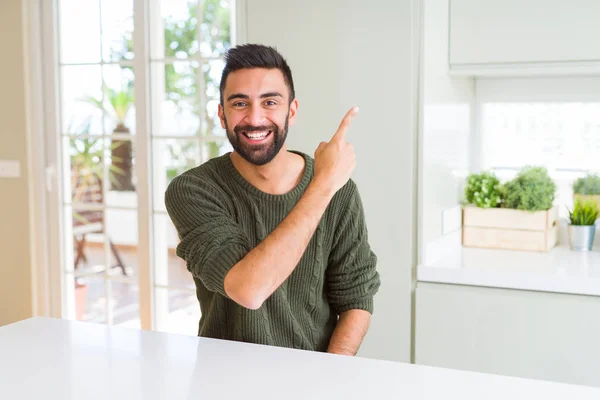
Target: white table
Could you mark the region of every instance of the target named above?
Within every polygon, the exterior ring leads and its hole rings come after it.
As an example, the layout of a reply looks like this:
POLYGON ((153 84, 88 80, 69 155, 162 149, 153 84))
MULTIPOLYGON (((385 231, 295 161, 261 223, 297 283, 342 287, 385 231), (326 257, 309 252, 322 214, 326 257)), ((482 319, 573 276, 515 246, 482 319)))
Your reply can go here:
POLYGON ((282 399, 367 399, 488 400, 492 399, 600 400, 600 389, 466 372, 354 357, 339 356, 296 350, 121 328, 111 328, 103 325, 37 317, 0 327, 0 399, 128 399, 241 399, 245 400, 282 399))

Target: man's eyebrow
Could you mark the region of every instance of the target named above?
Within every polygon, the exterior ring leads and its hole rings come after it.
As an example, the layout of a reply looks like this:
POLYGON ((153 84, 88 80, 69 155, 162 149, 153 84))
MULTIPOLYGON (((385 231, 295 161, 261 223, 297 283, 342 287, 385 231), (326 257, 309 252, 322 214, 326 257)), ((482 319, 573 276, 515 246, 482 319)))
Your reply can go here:
MULTIPOLYGON (((230 101, 234 99, 241 99, 248 100, 249 96, 245 94, 239 93, 235 93, 230 95, 227 99, 227 101, 230 101)), ((283 98, 282 94, 278 92, 268 92, 260 95, 260 98, 279 97, 283 98)))
POLYGON ((245 94, 239 93, 235 93, 231 95, 227 98, 227 101, 230 101, 234 99, 249 99, 249 96, 245 94))
POLYGON ((268 92, 260 95, 261 98, 276 97, 283 97, 283 95, 278 92, 268 92))

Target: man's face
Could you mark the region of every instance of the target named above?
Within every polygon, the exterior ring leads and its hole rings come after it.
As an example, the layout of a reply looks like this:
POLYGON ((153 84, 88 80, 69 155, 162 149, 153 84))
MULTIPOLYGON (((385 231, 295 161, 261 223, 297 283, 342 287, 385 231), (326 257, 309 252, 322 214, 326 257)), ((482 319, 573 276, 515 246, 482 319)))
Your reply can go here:
POLYGON ((226 130, 229 141, 236 152, 249 162, 255 165, 263 165, 271 161, 280 151, 287 137, 288 126, 294 123, 298 104, 296 100, 289 102, 289 91, 286 85, 282 72, 277 69, 271 69, 253 68, 240 70, 230 73, 227 78, 223 96, 223 106, 219 105, 219 115, 222 127, 226 130))

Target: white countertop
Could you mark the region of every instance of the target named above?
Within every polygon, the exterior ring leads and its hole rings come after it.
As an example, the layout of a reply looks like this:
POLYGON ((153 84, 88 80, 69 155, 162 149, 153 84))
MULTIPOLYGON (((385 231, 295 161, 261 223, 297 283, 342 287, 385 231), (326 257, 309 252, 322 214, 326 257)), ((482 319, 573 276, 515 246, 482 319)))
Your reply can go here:
POLYGON ((590 252, 577 252, 564 245, 557 246, 548 252, 539 252, 470 248, 464 248, 460 243, 460 237, 450 237, 427 246, 424 264, 418 266, 417 280, 421 282, 445 283, 550 292, 600 296, 600 248, 595 248, 590 252))
POLYGON ((170 334, 112 327, 96 324, 37 317, 9 325, 0 328, 0 399, 112 399, 146 399, 241 399, 245 400, 284 399, 328 399, 482 400, 533 399, 556 400, 600 400, 600 389, 596 388, 482 374, 355 357, 350 357, 170 334))

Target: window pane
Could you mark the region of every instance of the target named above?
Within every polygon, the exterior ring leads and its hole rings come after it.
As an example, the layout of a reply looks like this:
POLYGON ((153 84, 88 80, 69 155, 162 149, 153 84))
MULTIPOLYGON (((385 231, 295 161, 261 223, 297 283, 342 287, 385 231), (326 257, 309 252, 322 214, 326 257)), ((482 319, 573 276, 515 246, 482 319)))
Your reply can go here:
POLYGON ((73 217, 74 224, 73 229, 73 259, 67 260, 73 266, 76 276, 93 274, 99 277, 104 276, 109 255, 106 251, 105 240, 105 236, 103 230, 102 215, 102 211, 73 210, 73 217), (79 219, 87 219, 90 223, 79 223, 79 219), (96 220, 92 219, 99 214, 101 217, 96 220))
POLYGON ((600 152, 600 103, 596 102, 579 103, 573 102, 540 102, 530 103, 521 102, 517 103, 484 103, 482 111, 483 157, 483 168, 494 170, 502 182, 513 178, 521 167, 528 165, 540 165, 546 167, 557 186, 556 200, 558 204, 562 204, 559 211, 563 218, 567 216, 566 207, 572 206, 572 184, 575 179, 584 175, 586 171, 600 170, 599 156, 600 152))
POLYGON ((154 196, 153 203, 155 211, 165 211, 164 202, 164 194, 169 184, 173 178, 190 169, 195 167, 212 158, 222 155, 233 150, 230 144, 227 140, 215 142, 202 143, 196 140, 160 139, 155 139, 153 142, 153 186, 154 196))
POLYGON ((105 65, 103 68, 103 74, 105 90, 103 106, 105 118, 104 125, 105 133, 126 134, 131 134, 135 133, 135 114, 134 91, 134 76, 132 67, 121 67, 117 65, 105 65))
POLYGON ((170 140, 156 139, 153 142, 153 174, 154 208, 157 210, 165 210, 164 205, 164 194, 168 185, 174 177, 179 175, 185 171, 197 166, 203 162, 202 151, 200 143, 194 140, 178 140, 174 139, 170 140))
POLYGON ((100 22, 100 2, 97 0, 59 0, 59 14, 60 58, 62 63, 97 63, 101 61, 100 22))
POLYGON ((198 23, 197 12, 197 0, 164 0, 156 2, 160 8, 160 17, 158 16, 152 31, 151 44, 152 52, 151 57, 154 59, 161 59, 165 57, 175 57, 181 59, 185 59, 198 53, 199 48, 199 44, 197 40, 197 27, 198 23))
POLYGON ((106 284, 110 284, 111 290, 111 301, 110 305, 112 314, 112 324, 123 327, 141 329, 139 295, 139 286, 136 284, 125 283, 113 280, 109 280, 106 284))
POLYGON ((483 103, 482 126, 484 145, 484 162, 487 167, 507 167, 518 168, 526 164, 546 165, 549 169, 579 170, 597 169, 600 150, 600 103, 483 103))
POLYGON ((171 64, 157 63, 152 63, 153 96, 157 103, 152 105, 154 110, 152 124, 155 134, 162 135, 176 134, 193 136, 199 134, 200 124, 200 106, 198 78, 200 64, 196 62, 176 62, 171 64))
POLYGON ((205 84, 205 91, 206 111, 204 117, 205 120, 203 124, 203 135, 218 136, 226 137, 226 132, 221 126, 218 114, 218 106, 220 102, 220 91, 219 87, 220 83, 221 75, 225 65, 223 60, 213 60, 203 65, 203 76, 205 84))
POLYGON ((61 95, 62 109, 61 116, 63 133, 72 134, 103 134, 102 119, 102 70, 100 65, 92 65, 90 66, 67 66, 61 68, 61 95))
POLYGON ((138 275, 139 265, 137 259, 137 247, 139 242, 138 235, 138 215, 137 210, 128 210, 116 209, 108 207, 106 210, 106 234, 109 242, 108 245, 110 265, 110 274, 113 275, 134 277, 138 275))
POLYGON ((137 208, 137 195, 135 191, 136 177, 135 170, 134 149, 132 141, 114 138, 89 137, 84 139, 69 137, 63 137, 63 152, 65 159, 63 175, 65 180, 64 193, 66 201, 81 204, 93 204, 97 206, 105 205, 132 208, 137 208), (108 177, 106 198, 103 193, 104 177, 106 173, 108 177), (109 163, 105 171, 105 159, 109 163))
POLYGON ((104 205, 103 189, 105 150, 105 141, 100 137, 91 137, 80 139, 69 137, 63 137, 63 156, 67 159, 64 165, 63 177, 64 176, 65 201, 82 204, 93 204, 99 206, 104 205))
POLYGON ((68 318, 97 323, 107 323, 107 316, 106 286, 103 279, 94 277, 74 278, 71 274, 67 274, 65 278, 67 299, 68 318))
POLYGON ((162 0, 160 4, 160 20, 157 14, 156 26, 162 25, 162 29, 153 30, 152 45, 152 59, 162 59, 163 57, 185 59, 193 57, 221 57, 231 45, 231 36, 230 29, 231 23, 230 0, 204 0, 200 1, 192 0, 162 0))
POLYGON ((218 114, 218 107, 220 99, 219 86, 220 79, 224 64, 222 60, 214 60, 201 65, 196 62, 178 62, 167 64, 157 62, 153 63, 152 76, 154 90, 153 97, 156 102, 152 105, 156 111, 152 114, 154 135, 218 136, 225 137, 225 131, 221 126, 218 114))
POLYGON ((224 141, 203 143, 202 145, 203 151, 204 156, 205 154, 205 159, 211 159, 225 154, 234 151, 229 141, 225 140, 224 141))
POLYGON ((206 0, 202 2, 202 22, 200 28, 200 35, 201 41, 200 46, 200 50, 202 57, 220 57, 224 55, 227 50, 231 47, 230 18, 230 0, 206 0))
POLYGON ((134 27, 133 10, 133 0, 101 0, 102 10, 102 28, 103 58, 105 62, 114 62, 124 60, 133 60, 133 31, 134 27))
POLYGON ((200 318, 200 308, 197 298, 193 292, 156 288, 156 312, 157 330, 166 332, 191 335, 196 336, 198 332, 198 326, 200 318))
POLYGON ((73 207, 67 204, 63 209, 64 226, 63 235, 63 245, 64 261, 63 270, 66 272, 74 272, 76 276, 88 275, 92 274, 100 276, 104 274, 109 256, 105 249, 104 222, 104 216, 103 211, 89 208, 85 206, 73 207))
POLYGON ((107 189, 106 204, 110 206, 126 207, 132 209, 137 207, 136 179, 135 164, 135 149, 132 140, 124 140, 120 138, 106 138, 108 148, 106 157, 109 163, 108 171, 109 177, 109 185, 107 189))

